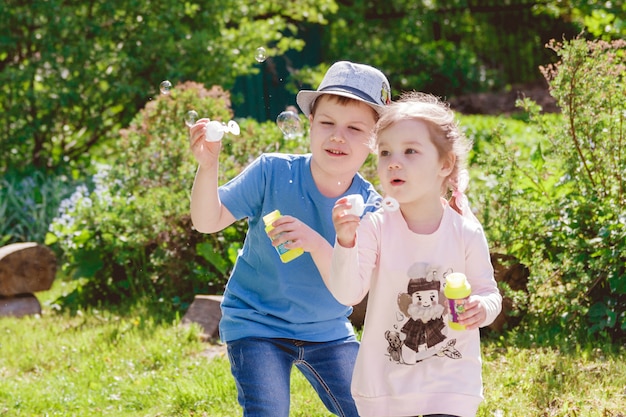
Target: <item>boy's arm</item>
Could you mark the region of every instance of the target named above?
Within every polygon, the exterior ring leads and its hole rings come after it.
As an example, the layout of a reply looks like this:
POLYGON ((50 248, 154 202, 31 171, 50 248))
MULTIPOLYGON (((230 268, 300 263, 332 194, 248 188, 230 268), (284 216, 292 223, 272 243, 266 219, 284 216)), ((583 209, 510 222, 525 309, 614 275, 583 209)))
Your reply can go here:
POLYGON ((217 163, 214 167, 210 167, 206 168, 200 165, 196 173, 191 194, 191 218, 194 228, 198 231, 204 233, 213 233, 222 230, 230 225, 236 220, 230 212, 221 202, 218 192, 218 184, 217 163))
POLYGON ((190 128, 190 147, 199 165, 191 191, 191 218, 194 228, 198 231, 204 233, 213 233, 224 229, 236 220, 227 208, 222 205, 218 192, 218 181, 219 155, 221 147, 221 142, 209 142, 205 140, 205 127, 210 119, 200 119, 195 125, 190 128))

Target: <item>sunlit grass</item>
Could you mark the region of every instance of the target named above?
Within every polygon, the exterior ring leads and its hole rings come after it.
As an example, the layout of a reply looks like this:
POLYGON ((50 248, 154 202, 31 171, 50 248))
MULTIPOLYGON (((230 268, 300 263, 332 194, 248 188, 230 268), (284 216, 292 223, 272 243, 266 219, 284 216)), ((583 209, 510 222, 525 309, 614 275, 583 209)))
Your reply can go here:
POLYGON ((484 416, 496 415, 497 409, 504 416, 625 416, 626 404, 626 351, 603 347, 599 347, 581 351, 576 349, 566 352, 553 348, 502 346, 494 341, 485 343, 484 356, 485 402, 481 408, 484 416))
MULTIPOLYGON (((73 314, 54 311, 48 303, 57 294, 69 288, 57 282, 51 292, 40 295, 44 309, 42 317, 0 318, 0 416, 188 416, 229 417, 242 415, 236 399, 236 390, 225 355, 207 356, 210 345, 201 341, 197 326, 181 326, 179 318, 170 321, 154 318, 140 306, 131 312, 119 313, 94 309, 73 314)), ((510 334, 499 338, 485 338, 483 344, 485 400, 478 411, 481 417, 577 416, 624 417, 626 408, 626 352, 624 348, 604 346, 560 348, 534 346, 519 335, 510 334)), ((312 417, 331 416, 303 376, 294 369, 292 381, 292 416, 312 417)))

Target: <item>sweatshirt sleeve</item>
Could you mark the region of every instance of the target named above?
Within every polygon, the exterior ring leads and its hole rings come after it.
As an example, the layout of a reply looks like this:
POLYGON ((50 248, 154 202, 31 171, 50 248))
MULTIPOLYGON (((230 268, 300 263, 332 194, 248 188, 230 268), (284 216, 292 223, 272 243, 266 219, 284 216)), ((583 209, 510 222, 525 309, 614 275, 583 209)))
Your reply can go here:
POLYGON ((486 312, 486 318, 481 327, 487 326, 493 322, 501 311, 502 303, 502 297, 494 277, 494 271, 491 262, 490 254, 487 240, 481 226, 471 229, 467 247, 466 260, 466 274, 472 287, 472 293, 481 297, 481 302, 485 308, 486 312))
POLYGON ((368 213, 362 220, 358 228, 355 246, 351 248, 342 247, 335 241, 332 258, 330 275, 328 284, 329 290, 340 303, 349 306, 357 305, 366 295, 369 291, 372 273, 377 259, 377 242, 376 225, 371 221, 373 216, 368 213))

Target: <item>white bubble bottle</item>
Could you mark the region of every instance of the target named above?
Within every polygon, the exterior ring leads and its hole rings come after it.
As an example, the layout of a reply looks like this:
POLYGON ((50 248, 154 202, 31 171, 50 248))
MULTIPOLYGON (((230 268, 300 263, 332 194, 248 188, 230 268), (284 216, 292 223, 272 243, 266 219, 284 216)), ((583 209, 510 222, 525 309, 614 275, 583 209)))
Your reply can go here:
MULTIPOLYGON (((304 253, 303 249, 299 248, 289 249, 284 247, 284 243, 275 247, 275 248, 279 255, 282 262, 286 263, 298 257, 304 253)), ((275 228, 272 225, 273 222, 278 219, 282 216, 279 210, 275 210, 270 213, 264 216, 263 219, 266 227, 265 228, 266 233, 268 233, 275 228)))
POLYGON ((465 304, 471 293, 471 286, 464 273, 454 272, 446 275, 446 282, 444 288, 444 296, 448 299, 450 312, 449 319, 449 325, 451 329, 458 330, 465 330, 465 326, 458 323, 459 318, 458 316, 465 311, 465 304))

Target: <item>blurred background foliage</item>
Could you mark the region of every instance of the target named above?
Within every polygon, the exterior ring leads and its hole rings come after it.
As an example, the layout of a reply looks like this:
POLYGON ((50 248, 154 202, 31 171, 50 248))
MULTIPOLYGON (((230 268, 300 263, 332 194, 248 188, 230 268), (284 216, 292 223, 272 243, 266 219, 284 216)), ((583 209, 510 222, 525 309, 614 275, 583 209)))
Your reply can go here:
MULTIPOLYGON (((145 297, 169 301, 176 312, 185 309, 196 293, 221 292, 247 227, 243 221, 215 235, 202 235, 193 231, 188 216, 189 193, 196 168, 187 143, 186 112, 194 110, 204 117, 225 121, 235 118, 242 128, 240 137, 226 135, 220 180, 230 179, 262 151, 308 152, 307 121, 301 116, 304 135, 291 141, 282 136, 274 121, 279 112, 294 104, 297 89, 317 86, 328 65, 344 58, 380 67, 389 77, 394 95, 413 88, 452 99, 470 93, 512 91, 520 84, 538 83, 549 87, 562 112, 545 115, 535 102, 520 100, 520 112, 504 117, 459 115, 468 134, 474 141, 472 203, 487 232, 493 251, 512 255, 531 268, 530 294, 517 308, 530 311, 528 325, 540 326, 552 336, 581 334, 623 340, 626 332, 625 211, 623 176, 626 171, 624 144, 624 74, 625 2, 497 0, 352 1, 300 0, 289 2, 222 0, 203 2, 98 1, 84 3, 38 0, 27 3, 6 0, 0 8, 0 244, 31 240, 49 244, 59 255, 62 276, 77 283, 75 291, 58 302, 63 305, 104 304, 145 297), (158 87, 165 79, 172 83, 171 91, 163 95, 158 87), (266 48, 263 61, 254 59, 258 47, 266 48)), ((376 184, 374 161, 371 157, 362 172, 376 184)))
POLYGON ((126 126, 136 113, 159 94, 159 85, 164 79, 176 84, 192 80, 208 86, 218 85, 232 93, 237 117, 254 116, 258 121, 271 120, 286 106, 294 103, 295 91, 304 86, 316 86, 326 67, 341 58, 368 63, 382 69, 389 76, 394 94, 405 89, 414 89, 451 97, 462 93, 491 90, 540 79, 538 67, 556 59, 544 46, 551 39, 569 38, 584 30, 592 38, 619 38, 625 34, 623 0, 609 2, 512 0, 505 2, 494 0, 393 0, 381 3, 373 1, 300 0, 287 2, 232 0, 218 0, 190 2, 137 0, 131 2, 119 0, 82 3, 48 0, 20 1, 10 0, 0 3, 0 173, 31 168, 50 170, 74 165, 80 170, 107 154, 102 148, 115 142, 118 130, 126 126), (265 47, 267 59, 262 64, 253 59, 257 47, 265 47))

